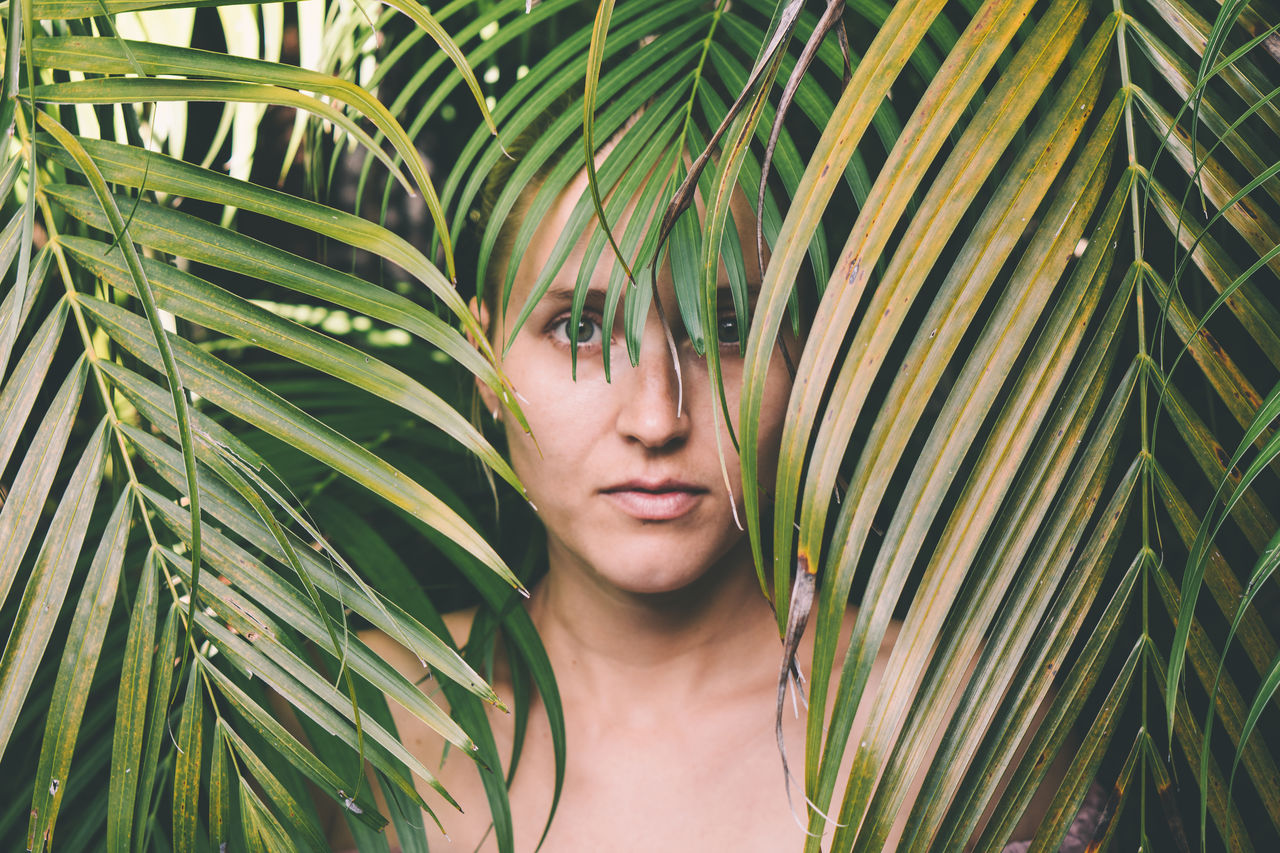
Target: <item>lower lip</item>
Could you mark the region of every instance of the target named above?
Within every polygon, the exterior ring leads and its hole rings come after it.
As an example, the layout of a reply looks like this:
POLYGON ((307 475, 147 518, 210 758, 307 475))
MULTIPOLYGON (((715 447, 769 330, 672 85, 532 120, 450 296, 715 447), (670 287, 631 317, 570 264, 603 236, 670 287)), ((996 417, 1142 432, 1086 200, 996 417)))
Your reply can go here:
POLYGON ((619 509, 638 520, 651 521, 661 521, 677 519, 689 513, 701 498, 703 493, 684 491, 651 492, 634 490, 604 492, 619 509))

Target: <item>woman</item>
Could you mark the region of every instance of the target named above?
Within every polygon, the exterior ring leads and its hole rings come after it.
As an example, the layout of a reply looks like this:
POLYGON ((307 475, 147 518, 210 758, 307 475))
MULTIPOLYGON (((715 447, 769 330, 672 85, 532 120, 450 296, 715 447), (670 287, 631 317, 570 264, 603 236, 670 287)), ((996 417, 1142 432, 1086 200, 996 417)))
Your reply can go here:
MULTIPOLYGON (((759 589, 746 536, 734 518, 743 496, 734 457, 727 460, 732 494, 722 478, 718 444, 732 454, 730 436, 713 414, 714 398, 704 361, 675 323, 679 377, 656 309, 645 320, 638 365, 632 368, 616 339, 611 382, 603 378, 603 305, 611 265, 607 256, 598 267, 577 329, 569 329, 573 282, 585 248, 584 242, 512 341, 501 365, 521 397, 532 435, 511 422, 487 387, 480 388, 483 402, 504 425, 512 462, 547 530, 548 574, 533 588, 527 607, 553 665, 563 704, 568 740, 564 792, 545 844, 546 850, 795 850, 804 837, 789 809, 773 730, 780 647, 773 613, 759 589), (577 380, 571 374, 570 347, 577 348, 577 380)), ((541 707, 535 709, 510 795, 517 851, 534 849, 551 805, 552 749, 541 707)), ((438 776, 468 812, 441 815, 456 850, 494 849, 478 768, 468 757, 447 755, 438 776)), ((586 184, 585 172, 559 199, 519 263, 510 305, 522 306, 586 184)), ((741 370, 737 329, 726 278, 717 328, 729 409, 736 412, 741 370)), ((761 446, 776 447, 790 388, 780 354, 767 389, 761 446)), ((441 760, 439 738, 408 716, 395 719, 402 738, 435 768, 441 760)), ((416 659, 383 635, 365 639, 415 681, 424 675, 416 659)), ((476 311, 495 342, 508 339, 503 318, 489 298, 476 311)), ((501 754, 510 754, 513 718, 494 710, 490 717, 501 754)), ((668 317, 679 316, 668 269, 659 276, 657 292, 668 317)), ((473 614, 461 611, 447 620, 455 640, 465 641, 473 614)), ((802 749, 804 719, 787 715, 787 742, 802 749)), ((737 211, 744 245, 754 238, 744 201, 737 211)), ((510 685, 500 664, 493 685, 510 705, 510 685)))
MULTIPOLYGON (((531 435, 512 422, 488 387, 480 385, 481 400, 505 431, 511 462, 546 528, 548 570, 525 604, 555 670, 567 733, 567 762, 563 793, 542 849, 550 851, 782 851, 802 848, 806 815, 793 812, 774 731, 778 676, 782 655, 774 614, 759 588, 746 535, 735 516, 743 502, 740 473, 706 368, 679 323, 673 323, 674 355, 660 316, 679 317, 669 267, 658 276, 656 294, 664 312, 651 308, 644 322, 638 365, 623 357, 621 307, 612 341, 603 340, 605 296, 613 260, 607 250, 595 271, 578 326, 570 329, 573 286, 587 246, 584 238, 506 349, 501 366, 518 392, 531 435), (604 378, 605 345, 615 346, 611 382, 604 378), (571 369, 572 350, 577 349, 576 380, 571 369)), ((478 766, 468 757, 445 751, 439 736, 393 704, 398 733, 467 811, 439 810, 451 846, 426 821, 433 849, 497 850, 478 766)), ((534 850, 552 804, 553 748, 545 713, 536 699, 510 793, 516 850, 534 850)), ((509 303, 515 312, 523 306, 586 186, 585 172, 560 195, 518 263, 509 303)), ((760 422, 761 471, 771 471, 791 386, 782 354, 775 352, 760 422)), ((739 333, 723 267, 717 336, 729 413, 736 413, 741 382, 739 333)), ((501 257, 474 310, 495 344, 510 339, 497 293, 507 259, 501 257)), ((381 633, 367 633, 363 639, 412 680, 434 689, 417 658, 381 633)), ((511 755, 514 718, 490 708, 489 717, 501 756, 511 755)), ((791 755, 803 755, 805 715, 785 713, 782 733, 791 755)), ((754 241, 754 216, 739 194, 733 216, 744 246, 754 241)), ((447 626, 457 643, 466 643, 475 611, 448 615, 447 626)), ((507 705, 513 704, 510 672, 502 658, 495 662, 494 687, 507 705)), ((896 625, 885 638, 868 686, 873 696, 896 636, 896 625)), ((794 361, 802 342, 784 340, 794 361)), ((797 660, 810 660, 812 649, 804 643, 797 660)), ((339 827, 335 846, 347 846, 339 827)))

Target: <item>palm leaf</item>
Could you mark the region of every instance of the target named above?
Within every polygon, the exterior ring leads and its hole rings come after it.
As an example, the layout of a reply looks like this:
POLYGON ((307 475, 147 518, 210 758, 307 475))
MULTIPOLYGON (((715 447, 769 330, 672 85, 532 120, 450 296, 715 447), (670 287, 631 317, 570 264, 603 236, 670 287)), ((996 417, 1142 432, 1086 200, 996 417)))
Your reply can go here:
MULTIPOLYGON (((517 733, 540 700, 552 724, 558 801, 567 739, 553 674, 491 527, 490 494, 469 485, 472 458, 522 495, 512 468, 463 413, 461 387, 479 379, 523 415, 457 282, 454 255, 490 174, 506 175, 477 237, 477 274, 509 295, 516 265, 489 270, 504 226, 519 258, 543 215, 585 168, 590 181, 533 292, 574 275, 578 313, 597 259, 616 257, 607 306, 622 305, 629 359, 637 360, 652 271, 666 258, 679 273, 673 329, 706 351, 718 384, 714 288, 723 261, 746 342, 741 411, 721 403, 747 484, 745 520, 762 585, 794 635, 810 620, 790 599, 797 573, 818 591, 804 774, 811 849, 1001 849, 1054 757, 1082 737, 1032 847, 1054 849, 1095 780, 1109 799, 1096 843, 1270 849, 1280 834, 1273 738, 1280 668, 1273 626, 1280 359, 1280 156, 1274 8, 1203 0, 847 3, 816 10, 789 2, 577 4, 455 1, 431 12, 409 0, 369 22, 349 4, 299 10, 303 64, 281 59, 281 10, 209 0, 38 0, 9 4, 0 124, 12 137, 0 167, 0 484, 0 608, 13 628, 0 659, 0 759, 24 792, 0 814, 0 839, 78 849, 299 849, 325 845, 302 779, 346 811, 361 849, 387 849, 373 800, 355 784, 367 760, 386 792, 402 845, 422 844, 413 814, 452 800, 388 725, 387 698, 493 769, 502 766, 482 703, 498 701, 474 655, 493 648, 498 624, 515 668, 517 733), (357 210, 374 209, 387 225, 245 179, 273 166, 253 146, 269 104, 298 111, 288 152, 311 162, 310 185, 339 192, 350 147, 357 210), (775 471, 761 471, 760 404, 780 330, 815 302, 775 471), (422 584, 404 556, 425 542, 484 603, 471 638, 449 638, 440 614, 457 596, 422 584), (348 617, 395 636, 441 678, 454 720, 360 642, 348 617), (754 307, 747 283, 759 250, 739 243, 728 200, 740 190, 752 201, 770 260, 754 307), (223 28, 227 52, 209 51, 201 29, 136 41, 168 12, 223 28), (422 233, 400 233, 389 224, 394 187, 421 197, 422 233), (867 673, 892 619, 901 621, 890 677, 872 690, 867 673), (302 735, 274 719, 262 682, 295 708, 302 735), (425 130, 456 138, 431 153, 435 174, 414 144, 425 130), (837 658, 849 603, 858 605, 853 643, 837 658), (322 253, 285 245, 282 226, 302 232, 322 253), (378 31, 389 34, 376 72, 365 61, 378 31), (850 32, 851 78, 830 27, 850 32), (210 100, 210 142, 191 130, 210 100), (685 211, 695 185, 706 201, 704 217, 685 211), (563 268, 585 232, 584 268, 563 268), (209 168, 231 151, 234 177, 209 168)), ((501 773, 489 773, 485 790, 502 851, 531 830, 515 824, 501 773)), ((510 307, 518 329, 534 303, 510 307)))
MULTIPOLYGON (((334 776, 244 692, 245 662, 262 672, 258 659, 195 609, 202 495, 213 487, 215 517, 232 512, 269 568, 202 591, 202 602, 248 633, 244 613, 260 613, 246 594, 299 618, 300 640, 334 641, 331 601, 355 603, 378 624, 390 624, 446 676, 453 673, 488 701, 497 698, 451 648, 357 580, 338 580, 324 564, 294 561, 294 580, 273 560, 308 549, 276 519, 278 496, 256 473, 248 480, 234 466, 253 472, 264 464, 256 452, 197 408, 187 422, 183 377, 193 370, 169 359, 172 319, 261 343, 270 329, 273 348, 362 387, 375 373, 398 379, 381 389, 469 443, 518 486, 507 465, 447 401, 383 361, 276 315, 160 260, 155 250, 197 219, 171 219, 178 194, 272 216, 386 255, 425 283, 463 325, 479 330, 448 278, 403 239, 345 214, 119 143, 77 138, 40 106, 46 96, 93 104, 120 104, 136 124, 136 102, 212 97, 310 104, 392 162, 345 113, 295 92, 298 88, 338 96, 373 119, 404 155, 413 150, 402 130, 373 96, 345 81, 265 61, 104 37, 87 38, 58 26, 56 37, 16 32, 18 51, 34 67, 69 70, 95 78, 69 82, 64 74, 19 86, 15 65, 9 88, 35 97, 11 115, 28 146, 2 173, 6 197, 16 185, 27 193, 0 241, 7 278, 24 286, 6 289, 3 306, 6 380, 0 394, 8 491, 1 517, 7 542, 3 590, 18 582, 26 589, 4 657, 6 743, 36 676, 58 674, 32 812, 28 839, 51 839, 77 743, 76 734, 106 621, 98 589, 120 589, 133 612, 125 654, 112 662, 123 679, 106 810, 108 849, 143 849, 154 832, 189 850, 203 831, 203 790, 216 780, 215 831, 240 833, 229 802, 238 798, 252 844, 315 825, 260 750, 321 780, 340 798, 334 776), (108 444, 113 477, 125 488, 86 587, 61 668, 39 663, 47 643, 65 634, 54 626, 95 507, 108 444), (67 448, 68 459, 82 459, 75 473, 62 464, 87 377, 94 411, 108 413, 93 442, 67 448), (171 662, 183 624, 187 630, 183 711, 170 718, 171 662), (158 527, 173 497, 150 489, 156 473, 171 477, 194 511, 158 527), (141 565, 125 560, 132 518, 151 555, 141 565), (223 693, 240 711, 207 729, 202 719, 223 693), (60 512, 43 519, 44 497, 70 474, 60 512), (166 596, 174 603, 159 649, 154 647, 157 612, 166 596), (37 218, 50 239, 45 253, 32 252, 32 224, 37 218), (241 736, 238 726, 269 733, 259 746, 241 736), (41 393, 47 377, 65 377, 60 394, 41 393), (45 536, 40 556, 23 557, 38 530, 45 536), (136 349, 141 360, 111 341, 109 329, 136 349), (67 347, 85 352, 67 375, 67 347), (112 196, 106 179, 138 192, 112 196), (200 760, 213 731, 213 766, 200 760), (136 428, 141 414, 164 438, 136 428), (51 402, 43 428, 33 413, 51 402), (199 489, 191 467, 205 459, 199 489), (254 780, 232 779, 230 762, 254 780), (62 279, 52 299, 45 277, 62 279), (65 177, 92 188, 56 186, 65 177), (34 145, 36 125, 49 133, 34 145), (8 352, 21 356, 8 370, 8 352)), ((281 256, 283 281, 367 307, 376 319, 427 337, 511 400, 503 379, 451 324, 404 298, 335 271, 281 256)), ((357 749, 370 737, 371 758, 425 805, 397 768, 407 763, 426 779, 431 774, 315 675, 313 666, 279 647, 275 651, 279 690, 357 749)), ((423 519, 454 518, 443 527, 445 537, 471 544, 483 563, 514 581, 504 564, 455 512, 384 466, 390 490, 413 497, 423 519)), ((348 652, 353 673, 386 687, 466 748, 471 741, 429 701, 360 647, 348 652)), ((235 231, 208 225, 209 260, 234 269, 235 231)), ((218 571, 239 568, 249 553, 210 531, 218 571)), ((323 434, 352 450, 358 446, 305 415, 293 437, 305 443, 323 434)), ((175 338, 172 347, 219 373, 231 368, 225 362, 175 338)), ((286 506, 284 523, 320 537, 301 514, 286 506)), ((423 164, 415 155, 408 169, 431 194, 423 164)), ((252 248, 242 254, 241 270, 261 275, 252 248)), ((241 390, 271 400, 263 387, 244 376, 241 390)), ((386 464, 367 454, 351 473, 386 464)), ((259 424, 284 422, 258 408, 259 424)), ((430 23, 419 7, 405 4, 409 14, 430 23)), ((371 826, 380 823, 370 801, 366 805, 371 826)), ((55 18, 78 10, 48 8, 55 18)))

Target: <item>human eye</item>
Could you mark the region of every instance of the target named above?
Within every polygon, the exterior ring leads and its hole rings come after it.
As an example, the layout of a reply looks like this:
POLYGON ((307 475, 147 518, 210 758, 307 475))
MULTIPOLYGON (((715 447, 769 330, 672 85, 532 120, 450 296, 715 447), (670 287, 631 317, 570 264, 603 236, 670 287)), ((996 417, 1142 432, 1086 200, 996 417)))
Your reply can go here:
POLYGON ((719 315, 716 322, 716 328, 717 340, 722 347, 732 346, 737 348, 740 344, 741 336, 736 313, 726 312, 719 315))
POLYGON ((549 330, 550 335, 556 342, 566 346, 573 345, 580 349, 600 345, 602 337, 602 328, 600 323, 596 318, 585 313, 580 316, 575 330, 571 334, 572 315, 567 313, 552 321, 549 330))

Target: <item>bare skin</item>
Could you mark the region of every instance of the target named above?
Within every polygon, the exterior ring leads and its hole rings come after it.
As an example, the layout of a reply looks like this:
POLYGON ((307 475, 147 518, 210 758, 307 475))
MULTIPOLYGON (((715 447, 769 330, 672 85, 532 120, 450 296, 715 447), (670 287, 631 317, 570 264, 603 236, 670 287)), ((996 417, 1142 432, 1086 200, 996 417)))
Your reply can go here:
MULTIPOLYGON (((612 382, 602 375, 602 309, 609 268, 603 263, 593 279, 582 326, 570 332, 568 315, 572 282, 582 262, 582 245, 512 342, 503 366, 518 392, 537 443, 505 419, 510 458, 547 529, 549 571, 526 604, 558 679, 567 733, 567 764, 562 797, 542 850, 559 851, 773 852, 803 847, 804 798, 793 790, 798 817, 792 813, 774 733, 777 681, 782 655, 775 616, 759 588, 745 535, 733 517, 743 505, 737 458, 711 389, 705 362, 677 326, 674 358, 655 310, 645 320, 639 364, 629 364, 621 338, 621 309, 616 319, 612 382), (570 347, 578 348, 578 379, 570 377, 570 347)), ((431 832, 432 849, 497 851, 478 766, 455 750, 445 753, 440 737, 394 704, 392 710, 401 738, 467 810, 458 815, 422 784, 423 794, 438 812, 452 844, 431 832)), ((510 790, 516 851, 534 851, 551 807, 555 762, 545 712, 535 699, 517 774, 510 790)), ((522 306, 577 197, 571 188, 547 217, 518 268, 511 306, 522 306)), ((790 386, 780 354, 775 356, 762 406, 760 471, 772 471, 790 386)), ((728 411, 737 413, 742 368, 730 306, 719 317, 728 411)), ((362 639, 426 691, 436 691, 415 657, 380 633, 366 633, 362 639)), ((793 769, 802 773, 806 720, 803 708, 784 717, 784 735, 793 769)), ((492 708, 488 714, 500 753, 509 762, 514 719, 492 708)), ((896 623, 882 642, 865 696, 875 695, 898 631, 896 623)), ((474 614, 462 611, 446 618, 454 641, 465 644, 474 614)), ((493 674, 495 690, 509 706, 513 703, 509 671, 500 658, 493 674)), ((678 315, 669 273, 659 280, 658 295, 671 319, 678 315)), ((740 207, 737 218, 744 245, 752 239, 750 214, 740 207)), ((476 307, 495 340, 506 340, 507 331, 476 307)), ((340 820, 332 836, 337 850, 351 845, 340 820)), ((864 703, 849 741, 856 744, 870 703, 864 703)), ((813 649, 807 636, 797 658, 807 668, 813 649)), ((483 402, 500 415, 499 401, 482 386, 483 402)), ((843 633, 847 637, 856 613, 850 608, 843 633)))
MULTIPOLYGON (((651 632, 643 644, 601 618, 594 634, 577 619, 566 621, 558 610, 573 601, 543 584, 528 605, 558 676, 568 740, 566 776, 562 798, 543 849, 551 851, 775 851, 801 848, 805 837, 789 810, 773 728, 779 644, 771 616, 757 589, 747 587, 732 627, 724 635, 709 631, 651 632)), ((440 767, 439 779, 468 811, 459 815, 444 805, 438 812, 452 841, 451 845, 431 832, 430 839, 456 851, 496 850, 478 766, 454 749, 441 762, 440 738, 405 713, 394 714, 403 740, 433 768, 440 767)), ((518 771, 510 792, 517 851, 534 850, 552 802, 553 756, 550 733, 541 704, 535 704, 518 771)), ((422 672, 415 657, 383 636, 366 637, 372 647, 409 676, 422 672)), ((804 709, 797 718, 789 709, 783 720, 788 746, 796 760, 803 754, 804 709)), ((488 715, 501 754, 510 755, 513 718, 493 709, 488 715)), ((465 638, 472 614, 460 612, 449 617, 451 632, 465 638)), ((512 701, 504 664, 495 673, 495 687, 506 702, 512 701)), ((888 651, 888 643, 872 678, 878 681, 888 651)))

